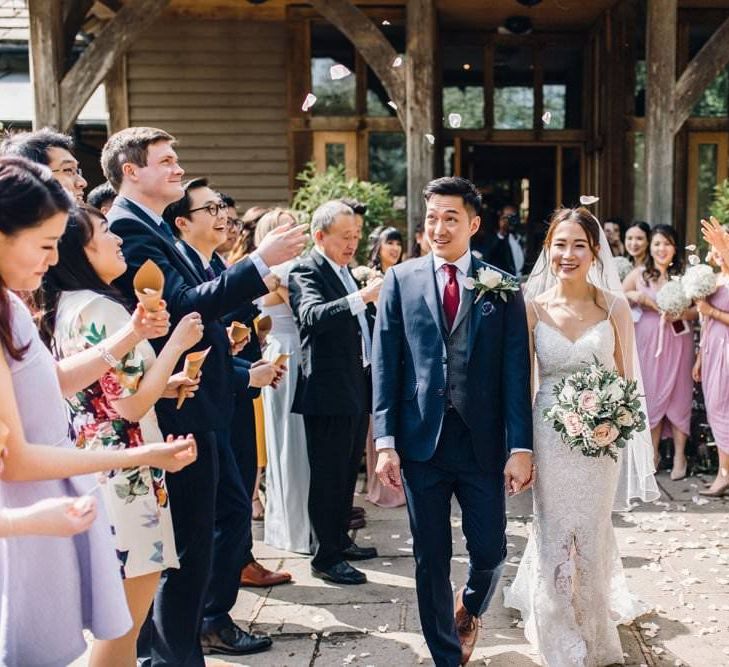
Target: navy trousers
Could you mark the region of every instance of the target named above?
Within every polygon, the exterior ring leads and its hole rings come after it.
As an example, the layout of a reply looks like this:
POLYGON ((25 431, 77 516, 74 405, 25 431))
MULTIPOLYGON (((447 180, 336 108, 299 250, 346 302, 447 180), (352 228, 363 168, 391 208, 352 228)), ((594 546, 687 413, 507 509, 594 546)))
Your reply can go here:
POLYGON ((422 631, 437 667, 455 667, 460 664, 461 650, 455 627, 453 594, 450 582, 450 563, 452 555, 451 514, 451 498, 455 495, 462 509, 462 525, 469 557, 469 573, 464 592, 464 605, 471 614, 479 616, 485 611, 494 593, 506 555, 506 535, 505 498, 502 463, 495 463, 493 470, 481 470, 474 454, 471 433, 456 411, 450 408, 446 413, 435 454, 430 460, 423 462, 402 460, 402 474, 412 535, 416 570, 416 588, 422 631))

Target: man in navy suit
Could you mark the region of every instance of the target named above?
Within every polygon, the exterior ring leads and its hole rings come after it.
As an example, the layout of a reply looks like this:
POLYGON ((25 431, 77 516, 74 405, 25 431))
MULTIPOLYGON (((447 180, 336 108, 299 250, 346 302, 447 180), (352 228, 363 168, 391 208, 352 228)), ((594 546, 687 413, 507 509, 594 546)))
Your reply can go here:
MULTIPOLYGON (((174 235, 162 216, 165 207, 183 196, 181 181, 184 174, 174 149, 175 138, 160 129, 138 127, 122 130, 108 139, 101 155, 104 174, 119 194, 108 216, 114 232, 123 239, 123 250, 129 270, 115 283, 130 300, 135 300, 132 280, 139 267, 149 258, 159 266, 165 276, 164 293, 172 326, 190 311, 200 313, 206 329, 197 349, 211 348, 204 363, 199 392, 177 411, 175 400, 161 399, 155 407, 163 434, 195 433, 198 444, 198 460, 183 471, 167 478, 176 543, 180 560, 180 570, 165 570, 154 603, 152 618, 140 640, 140 653, 147 665, 177 667, 204 667, 204 660, 200 642, 202 615, 211 569, 218 463, 216 430, 231 420, 234 388, 234 371, 227 332, 219 318, 244 302, 267 293, 268 267, 298 256, 306 241, 302 226, 278 228, 250 258, 232 267, 213 280, 203 280, 175 245, 174 235)), ((241 630, 235 637, 235 644, 251 651, 266 649, 271 639, 249 635, 241 630)), ((153 346, 159 351, 167 338, 154 340, 153 346)))
POLYGON ((467 663, 476 642, 479 616, 485 611, 496 587, 506 554, 504 484, 508 493, 523 492, 532 482, 532 423, 528 334, 524 302, 518 291, 505 301, 493 291, 478 295, 473 283, 479 269, 489 268, 470 252, 469 244, 480 223, 480 197, 472 183, 459 177, 435 179, 425 189, 426 209, 425 232, 433 253, 388 270, 380 297, 373 341, 374 434, 378 451, 377 474, 387 486, 404 486, 414 544, 417 593, 422 630, 437 666, 448 667, 467 663), (468 581, 456 594, 455 609, 450 582, 451 537, 450 504, 454 494, 461 507, 470 563, 468 581))

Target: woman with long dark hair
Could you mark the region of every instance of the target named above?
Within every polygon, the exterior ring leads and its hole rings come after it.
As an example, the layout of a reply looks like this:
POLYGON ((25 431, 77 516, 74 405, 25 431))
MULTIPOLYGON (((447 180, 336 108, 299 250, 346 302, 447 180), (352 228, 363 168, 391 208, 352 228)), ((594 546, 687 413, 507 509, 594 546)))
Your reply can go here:
POLYGON ((398 229, 389 225, 388 227, 377 227, 370 235, 368 241, 368 266, 378 271, 383 274, 390 268, 398 264, 402 261, 403 253, 403 239, 402 235, 398 229))
MULTIPOLYGON (((128 325, 131 314, 120 293, 110 284, 128 268, 121 251, 122 240, 112 233, 103 214, 95 208, 82 206, 71 214, 59 248, 59 261, 47 271, 42 283, 42 334, 58 359, 67 358, 103 341, 128 325)), ((202 338, 203 325, 198 313, 191 313, 180 321, 157 358, 148 340, 141 341, 98 380, 68 399, 78 447, 89 449, 130 449, 163 439, 154 410, 154 403, 161 398, 176 398, 180 390, 186 397, 194 394, 200 379, 189 380, 184 373, 172 374, 182 354, 202 338)), ((95 642, 92 651, 102 664, 133 664, 136 659, 136 639, 153 601, 162 570, 179 567, 175 544, 164 471, 144 466, 107 472, 101 491, 110 520, 133 626, 129 633, 118 639, 95 642)))
POLYGON ((625 248, 627 257, 631 263, 635 267, 643 266, 647 259, 649 252, 651 229, 650 225, 646 222, 642 221, 634 221, 627 229, 625 235, 625 248))
MULTIPOLYGON (((72 395, 100 378, 112 364, 110 360, 125 356, 142 338, 164 334, 169 326, 167 313, 153 314, 138 306, 128 327, 87 350, 56 364, 40 338, 26 305, 10 290, 29 291, 37 289, 47 269, 58 261, 58 243, 64 232, 72 201, 48 169, 21 158, 0 157, 0 347, 0 421, 8 427, 7 451, 0 486, 0 499, 6 508, 24 507, 48 498, 92 494, 97 480, 86 473, 145 465, 176 471, 196 460, 195 442, 190 438, 174 443, 156 443, 130 451, 79 451, 70 440, 64 395, 72 395)), ((11 667, 61 667, 69 664, 87 649, 83 629, 88 629, 99 639, 111 639, 126 634, 131 626, 109 524, 101 506, 98 519, 87 532, 73 538, 53 539, 29 536, 13 540, 0 540, 0 595, 4 603, 0 620, 0 663, 11 667)), ((91 666, 106 664, 92 657, 91 666)))
POLYGON ((659 461, 659 445, 662 436, 672 435, 674 446, 672 480, 681 480, 687 475, 687 462, 685 448, 690 428, 693 388, 692 380, 693 352, 692 322, 697 316, 695 307, 689 308, 677 318, 662 315, 656 301, 657 292, 672 278, 683 274, 683 266, 675 231, 671 226, 660 224, 651 229, 649 253, 644 265, 636 268, 624 279, 623 287, 630 302, 641 310, 635 326, 637 347, 642 371, 656 466, 659 461))

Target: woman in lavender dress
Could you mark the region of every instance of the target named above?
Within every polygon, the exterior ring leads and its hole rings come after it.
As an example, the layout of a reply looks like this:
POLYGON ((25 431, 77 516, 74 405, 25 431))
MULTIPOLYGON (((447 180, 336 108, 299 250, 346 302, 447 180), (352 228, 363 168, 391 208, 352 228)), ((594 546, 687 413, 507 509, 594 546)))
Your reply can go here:
POLYGON ((666 282, 682 273, 682 261, 677 252, 677 242, 673 228, 666 225, 656 225, 651 232, 650 250, 645 266, 636 268, 624 280, 623 287, 630 302, 640 308, 635 326, 637 347, 642 372, 656 465, 658 464, 660 439, 664 435, 672 435, 674 446, 672 480, 681 480, 687 475, 687 462, 685 448, 690 428, 693 385, 692 380, 693 350, 692 321, 697 317, 695 308, 689 308, 678 319, 662 318, 656 300, 657 293, 666 282))
POLYGON ((729 412, 727 408, 727 400, 729 396, 729 265, 725 263, 721 255, 712 248, 710 257, 721 269, 716 292, 705 301, 697 301, 697 310, 703 317, 703 327, 701 348, 694 367, 694 380, 702 384, 708 420, 719 454, 719 468, 716 478, 707 490, 700 491, 701 495, 716 497, 724 495, 729 489, 729 412))
MULTIPOLYGON (((86 452, 75 449, 69 438, 68 417, 63 396, 72 394, 98 379, 111 365, 106 359, 123 356, 141 339, 167 332, 167 316, 151 315, 140 308, 129 327, 97 346, 57 364, 41 341, 28 308, 11 290, 26 291, 37 289, 44 273, 57 259, 57 243, 64 232, 71 200, 49 171, 24 159, 0 157, 0 348, 0 421, 8 426, 7 456, 0 486, 0 507, 15 509, 60 496, 82 497, 92 492, 96 480, 87 474, 115 468, 150 465, 174 471, 195 460, 194 441, 186 439, 177 443, 158 443, 134 450, 86 452)), ((126 634, 131 625, 110 530, 103 508, 99 508, 99 516, 86 533, 66 538, 26 536, 0 542, 0 664, 9 667, 65 667, 85 651, 84 629, 105 640, 126 634)), ((110 665, 92 654, 91 666, 110 665)))

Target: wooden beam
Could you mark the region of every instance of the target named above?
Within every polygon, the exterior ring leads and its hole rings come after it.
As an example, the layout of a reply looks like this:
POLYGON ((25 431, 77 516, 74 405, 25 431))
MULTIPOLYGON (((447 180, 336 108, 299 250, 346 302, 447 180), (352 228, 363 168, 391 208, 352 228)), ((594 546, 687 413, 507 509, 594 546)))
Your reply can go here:
POLYGON ((672 224, 673 216, 674 148, 674 104, 676 81, 676 51, 675 47, 677 32, 677 0, 648 0, 646 59, 647 64, 646 117, 645 149, 646 153, 645 177, 646 181, 646 216, 651 224, 672 224))
POLYGON ((727 18, 704 45, 687 66, 676 84, 675 91, 675 106, 673 124, 673 130, 676 134, 691 114, 692 109, 699 100, 706 89, 714 80, 729 64, 729 18, 727 18))
POLYGON ((434 91, 435 72, 434 55, 437 49, 436 32, 437 28, 435 4, 434 0, 407 0, 407 50, 406 73, 407 92, 406 107, 407 183, 408 241, 414 240, 415 228, 425 217, 425 206, 422 194, 423 188, 435 175, 435 147, 426 139, 425 134, 435 134, 434 91))
POLYGON ((397 54, 393 47, 373 21, 348 0, 308 0, 310 4, 325 18, 342 32, 350 41, 372 69, 383 85, 390 99, 397 107, 397 114, 404 128, 405 126, 406 89, 404 67, 392 67, 397 54))
POLYGON ((45 0, 28 0, 30 36, 30 54, 31 78, 34 91, 34 109, 33 128, 37 129, 48 126, 60 129, 62 104, 59 83, 63 73, 64 36, 63 27, 63 8, 61 2, 49 2, 45 0))
MULTIPOLYGON (((156 20, 169 3, 169 0, 128 0, 116 15, 101 31, 96 38, 84 51, 69 72, 64 76, 60 86, 61 115, 59 129, 66 132, 72 127, 78 115, 95 90, 104 80, 116 62, 142 32, 156 20)), ((40 0, 35 0, 42 5, 47 4, 40 0)), ((52 5, 57 3, 46 3, 52 5)))
POLYGON ((127 63, 126 54, 122 54, 111 68, 104 81, 108 114, 107 128, 110 135, 128 127, 130 123, 129 118, 127 73, 127 63))
POLYGON ((63 5, 64 47, 64 61, 68 61, 71 55, 77 33, 79 32, 89 11, 94 4, 94 0, 64 0, 63 5))

